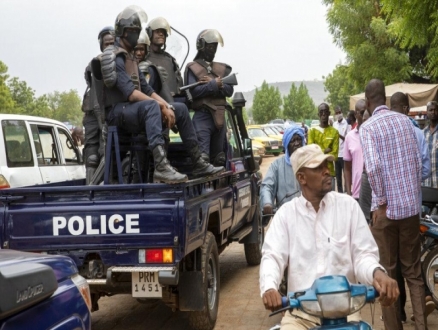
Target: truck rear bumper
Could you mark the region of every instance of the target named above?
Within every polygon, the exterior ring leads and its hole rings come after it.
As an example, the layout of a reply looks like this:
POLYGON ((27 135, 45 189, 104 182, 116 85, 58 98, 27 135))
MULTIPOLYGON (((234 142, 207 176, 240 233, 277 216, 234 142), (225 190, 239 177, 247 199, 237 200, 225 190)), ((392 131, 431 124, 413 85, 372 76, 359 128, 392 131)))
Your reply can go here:
POLYGON ((113 273, 123 273, 146 272, 158 272, 158 280, 161 285, 166 286, 170 285, 174 286, 178 285, 179 279, 179 272, 177 268, 172 266, 166 267, 154 267, 148 266, 144 267, 140 266, 134 267, 109 267, 106 274, 106 278, 102 279, 87 279, 88 284, 91 286, 108 286, 113 287, 118 286, 122 283, 113 281, 113 273))

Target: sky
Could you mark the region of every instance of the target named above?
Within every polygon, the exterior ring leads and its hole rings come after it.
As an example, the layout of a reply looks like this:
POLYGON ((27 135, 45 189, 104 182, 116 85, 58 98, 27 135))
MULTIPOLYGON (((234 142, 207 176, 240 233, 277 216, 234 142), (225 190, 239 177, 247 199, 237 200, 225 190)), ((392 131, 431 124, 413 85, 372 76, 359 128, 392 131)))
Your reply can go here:
POLYGON ((224 0, 218 1, 196 0, 152 0, 148 1, 94 0, 0 0, 0 27, 1 35, 0 60, 8 66, 8 75, 25 81, 34 89, 37 96, 47 93, 76 89, 81 96, 86 86, 83 73, 86 66, 91 59, 100 53, 97 35, 104 26, 113 25, 116 17, 126 6, 134 4, 143 8, 150 20, 160 16, 166 18, 169 23, 189 39, 190 51, 186 63, 192 61, 196 54, 196 37, 203 29, 214 28, 220 32, 224 40, 224 47, 218 47, 215 60, 229 64, 237 74, 239 84, 234 90, 245 92, 260 86, 265 79, 269 83, 288 81, 318 80, 332 72, 336 65, 345 61, 345 55, 334 43, 326 22, 327 7, 319 0, 224 0))

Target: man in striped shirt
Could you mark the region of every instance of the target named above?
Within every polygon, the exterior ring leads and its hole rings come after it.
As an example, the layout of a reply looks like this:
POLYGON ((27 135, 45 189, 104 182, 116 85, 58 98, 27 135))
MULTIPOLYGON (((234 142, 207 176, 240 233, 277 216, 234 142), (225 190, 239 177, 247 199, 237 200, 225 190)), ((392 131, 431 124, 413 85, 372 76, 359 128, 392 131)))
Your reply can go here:
MULTIPOLYGON (((366 87, 365 94, 368 111, 372 114, 371 118, 361 126, 360 136, 363 147, 365 165, 372 191, 372 232, 379 248, 380 261, 391 278, 396 278, 396 265, 399 257, 403 276, 407 281, 410 291, 416 330, 425 330, 425 296, 424 285, 421 274, 419 222, 419 214, 420 208, 419 193, 421 186, 421 157, 413 126, 407 116, 389 110, 385 104, 386 100, 384 83, 377 79, 372 79, 366 87)), ((386 330, 403 329, 400 316, 397 312, 397 305, 386 307, 381 307, 386 330)))

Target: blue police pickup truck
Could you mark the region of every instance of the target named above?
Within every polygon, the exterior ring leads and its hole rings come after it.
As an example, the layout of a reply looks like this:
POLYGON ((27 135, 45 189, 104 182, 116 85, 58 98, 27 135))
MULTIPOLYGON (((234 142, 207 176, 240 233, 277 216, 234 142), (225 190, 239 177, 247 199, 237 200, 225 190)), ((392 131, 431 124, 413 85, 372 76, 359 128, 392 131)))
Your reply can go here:
POLYGON ((89 287, 85 279, 78 274, 78 270, 72 259, 64 256, 47 255, 11 250, 0 250, 0 329, 4 330, 11 329, 40 329, 63 330, 76 329, 89 330, 91 326, 91 301, 89 287))
MULTIPOLYGON (((232 241, 244 244, 245 257, 249 265, 260 264, 264 232, 258 202, 261 177, 251 149, 251 140, 248 136, 242 114, 242 108, 245 102, 241 93, 237 93, 232 106, 226 110, 227 140, 227 171, 217 176, 194 179, 182 184, 130 184, 33 187, 0 190, 0 239, 4 248, 67 255, 75 261, 81 275, 86 278, 90 286, 93 311, 98 309, 98 299, 103 296, 121 293, 130 294, 140 300, 160 299, 173 309, 187 312, 192 328, 206 330, 213 329, 217 318, 220 287, 219 255, 232 241)), ((182 143, 170 143, 168 155, 172 165, 190 176, 191 161, 184 153, 182 143)))

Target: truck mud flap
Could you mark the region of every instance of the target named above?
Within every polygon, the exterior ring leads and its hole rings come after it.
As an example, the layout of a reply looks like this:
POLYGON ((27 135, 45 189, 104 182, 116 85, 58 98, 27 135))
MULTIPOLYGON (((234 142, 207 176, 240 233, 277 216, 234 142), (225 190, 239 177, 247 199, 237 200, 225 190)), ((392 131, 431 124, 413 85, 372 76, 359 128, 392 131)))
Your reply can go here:
POLYGON ((179 295, 179 310, 184 311, 202 311, 204 308, 204 290, 202 290, 203 286, 203 275, 201 271, 191 271, 189 272, 184 272, 180 273, 179 283, 178 287, 179 295))

